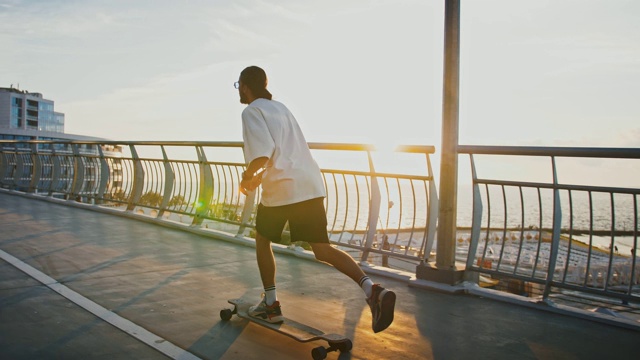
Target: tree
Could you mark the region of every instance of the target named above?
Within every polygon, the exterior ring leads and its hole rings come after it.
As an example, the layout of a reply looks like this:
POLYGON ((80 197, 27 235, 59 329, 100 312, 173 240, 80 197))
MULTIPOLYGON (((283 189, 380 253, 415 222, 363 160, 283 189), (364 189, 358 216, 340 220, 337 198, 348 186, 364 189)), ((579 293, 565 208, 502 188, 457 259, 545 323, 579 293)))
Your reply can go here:
POLYGON ((183 196, 181 195, 176 195, 169 201, 168 206, 173 207, 177 206, 181 206, 185 204, 186 202, 183 196))
POLYGON ((160 204, 162 200, 162 196, 158 193, 150 191, 141 196, 141 197, 139 201, 141 205, 147 205, 153 207, 158 207, 160 204))

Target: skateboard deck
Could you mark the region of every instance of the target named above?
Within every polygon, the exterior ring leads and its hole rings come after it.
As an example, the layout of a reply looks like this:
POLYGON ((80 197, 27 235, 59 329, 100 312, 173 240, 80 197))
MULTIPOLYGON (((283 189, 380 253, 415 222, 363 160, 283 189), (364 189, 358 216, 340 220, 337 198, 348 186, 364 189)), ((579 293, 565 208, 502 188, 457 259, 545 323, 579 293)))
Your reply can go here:
POLYGON ((329 348, 320 347, 313 349, 312 353, 313 359, 324 359, 327 352, 339 350, 341 352, 347 352, 351 350, 352 346, 351 340, 341 335, 332 333, 328 334, 320 330, 285 317, 283 323, 270 323, 258 318, 252 317, 247 313, 250 306, 255 305, 242 299, 231 299, 227 301, 235 307, 232 309, 223 309, 220 313, 221 319, 225 321, 229 321, 234 314, 241 318, 245 319, 269 329, 290 337, 300 342, 307 342, 319 340, 323 340, 328 342, 329 348))

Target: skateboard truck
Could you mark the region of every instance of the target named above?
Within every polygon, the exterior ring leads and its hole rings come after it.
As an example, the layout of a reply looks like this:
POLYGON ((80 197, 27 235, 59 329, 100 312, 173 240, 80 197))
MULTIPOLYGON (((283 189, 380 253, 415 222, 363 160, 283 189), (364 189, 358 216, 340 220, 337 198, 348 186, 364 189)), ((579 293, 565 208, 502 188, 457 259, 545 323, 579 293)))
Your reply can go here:
POLYGON ((224 309, 220 311, 220 316, 223 321, 230 321, 233 315, 237 316, 288 336, 300 342, 308 342, 318 340, 322 340, 327 341, 329 347, 320 346, 312 349, 311 355, 314 360, 321 360, 326 358, 328 353, 333 351, 348 352, 352 349, 352 344, 351 340, 341 335, 335 334, 327 334, 322 331, 286 318, 283 323, 270 323, 261 319, 248 315, 248 309, 250 304, 241 299, 232 299, 227 301, 235 307, 232 309, 224 309))

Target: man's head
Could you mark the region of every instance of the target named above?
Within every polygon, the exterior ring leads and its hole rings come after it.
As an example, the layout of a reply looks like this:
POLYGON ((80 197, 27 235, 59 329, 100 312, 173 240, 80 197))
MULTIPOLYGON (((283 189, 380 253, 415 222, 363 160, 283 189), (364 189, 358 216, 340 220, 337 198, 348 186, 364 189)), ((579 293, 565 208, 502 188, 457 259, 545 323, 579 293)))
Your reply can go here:
POLYGON ((268 81, 265 71, 259 67, 255 66, 249 66, 242 71, 240 75, 238 88, 240 96, 240 102, 243 104, 248 104, 258 98, 264 98, 270 100, 272 99, 272 94, 266 89, 268 81))

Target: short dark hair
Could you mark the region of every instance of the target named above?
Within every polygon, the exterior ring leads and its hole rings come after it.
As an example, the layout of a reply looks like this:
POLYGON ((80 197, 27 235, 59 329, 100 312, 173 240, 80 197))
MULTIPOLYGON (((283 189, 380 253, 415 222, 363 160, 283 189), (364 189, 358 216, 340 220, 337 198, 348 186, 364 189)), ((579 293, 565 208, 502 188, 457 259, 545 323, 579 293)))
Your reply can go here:
POLYGON ((272 99, 272 94, 266 89, 268 81, 265 71, 261 68, 257 66, 249 66, 242 71, 240 75, 240 81, 245 85, 249 87, 253 94, 257 98, 264 98, 270 100, 272 99))

